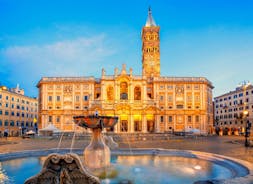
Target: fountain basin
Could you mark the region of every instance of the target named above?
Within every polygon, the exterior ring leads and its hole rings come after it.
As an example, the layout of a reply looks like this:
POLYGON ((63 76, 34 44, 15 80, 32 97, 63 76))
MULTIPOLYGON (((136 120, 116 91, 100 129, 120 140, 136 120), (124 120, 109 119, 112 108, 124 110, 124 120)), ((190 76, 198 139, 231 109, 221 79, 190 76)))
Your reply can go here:
POLYGON ((89 115, 85 116, 75 116, 73 117, 75 124, 81 127, 88 128, 96 129, 97 128, 101 128, 99 129, 106 128, 110 128, 114 126, 118 121, 118 117, 110 116, 102 116, 92 115, 89 115))
MULTIPOLYGON (((202 180, 209 181, 209 183, 251 183, 253 180, 253 164, 248 162, 224 156, 209 153, 185 150, 186 151, 179 150, 157 149, 132 149, 131 151, 124 149, 112 150, 112 166, 116 168, 119 173, 120 181, 126 182, 143 183, 148 182, 146 181, 140 180, 144 174, 146 179, 149 176, 159 183, 166 183, 166 178, 169 183, 173 183, 170 179, 178 173, 190 174, 190 178, 197 175, 199 172, 203 176, 202 169, 206 168, 211 171, 213 178, 210 178, 208 173, 206 174, 208 177, 200 177, 190 181, 184 176, 180 176, 188 183, 192 183, 202 180), (177 170, 175 172, 169 171, 170 167, 177 170), (180 165, 180 163, 188 163, 188 165, 180 165), (171 160, 177 161, 174 164, 171 160), (224 173, 224 175, 219 175, 219 173, 224 173), (183 169, 180 171, 176 169, 183 169), (224 168, 221 171, 220 168, 224 168)), ((0 154, 1 167, 6 166, 7 163, 16 158, 32 157, 37 156, 44 156, 57 151, 52 149, 50 150, 34 151, 4 154, 0 154), (5 159, 8 162, 4 162, 5 159)), ((105 178, 101 183, 115 183, 113 179, 105 178)), ((76 149, 72 151, 78 154, 82 154, 82 149, 76 149)), ((62 149, 58 152, 63 153, 69 153, 70 150, 66 149, 62 149)), ((21 171, 21 176, 25 174, 21 171)), ((174 183, 178 183, 180 181, 175 181, 174 183)), ((18 163, 16 161, 11 163, 18 163)), ((34 173, 30 174, 34 176, 34 173)))

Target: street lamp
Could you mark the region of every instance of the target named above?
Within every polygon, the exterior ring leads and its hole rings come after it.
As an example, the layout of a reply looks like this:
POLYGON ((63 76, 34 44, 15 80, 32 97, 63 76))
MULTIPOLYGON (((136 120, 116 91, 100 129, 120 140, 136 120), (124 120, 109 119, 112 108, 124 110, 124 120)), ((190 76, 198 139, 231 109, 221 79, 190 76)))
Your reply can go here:
POLYGON ((244 120, 246 121, 245 124, 246 122, 246 126, 245 130, 246 128, 245 137, 245 147, 249 147, 250 145, 249 136, 250 138, 250 134, 251 122, 250 124, 247 120, 247 116, 249 115, 249 112, 246 110, 244 110, 243 113, 244 120))

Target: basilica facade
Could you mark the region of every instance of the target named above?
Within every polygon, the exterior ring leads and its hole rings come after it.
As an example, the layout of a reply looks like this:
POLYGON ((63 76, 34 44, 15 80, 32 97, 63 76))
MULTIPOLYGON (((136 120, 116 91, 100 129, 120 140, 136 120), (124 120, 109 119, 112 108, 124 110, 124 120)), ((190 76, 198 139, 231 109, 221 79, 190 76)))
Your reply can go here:
POLYGON ((97 112, 101 115, 118 116, 119 120, 118 124, 112 129, 108 129, 107 131, 118 133, 148 133, 154 132, 158 133, 169 132, 179 132, 193 129, 197 129, 206 134, 213 127, 212 83, 204 77, 169 77, 160 75, 160 43, 159 32, 160 28, 155 22, 149 9, 146 23, 142 30, 142 75, 133 75, 133 69, 123 64, 121 69, 115 68, 113 75, 108 75, 104 69, 102 69, 101 78, 89 77, 43 77, 39 82, 37 86, 39 89, 39 117, 40 129, 52 124, 63 131, 84 131, 80 128, 75 126, 73 122, 73 116, 80 115, 88 115, 97 112))

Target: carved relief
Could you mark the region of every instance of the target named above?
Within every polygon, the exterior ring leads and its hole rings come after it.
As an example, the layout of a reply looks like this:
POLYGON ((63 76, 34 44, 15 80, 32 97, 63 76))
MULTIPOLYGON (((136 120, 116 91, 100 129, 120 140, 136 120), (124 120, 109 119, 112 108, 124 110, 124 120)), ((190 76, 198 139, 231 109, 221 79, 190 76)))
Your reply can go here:
POLYGON ((61 85, 56 85, 56 89, 59 90, 61 89, 61 85))
POLYGON ((89 85, 88 84, 84 84, 83 87, 84 90, 88 90, 89 89, 89 85))
POLYGON ((176 95, 182 95, 184 92, 184 87, 182 86, 176 86, 175 91, 176 91, 176 95))
POLYGON ((75 89, 77 90, 80 90, 80 85, 75 85, 75 89))
POLYGON ((64 93, 72 93, 72 85, 65 85, 64 88, 64 93))
POLYGON ((47 183, 54 184, 81 184, 85 183, 90 184, 99 184, 100 182, 98 178, 90 174, 82 165, 78 155, 72 153, 70 154, 63 155, 57 154, 50 154, 45 161, 42 169, 40 173, 32 177, 25 181, 25 184, 49 184, 47 183))
POLYGON ((53 85, 48 85, 47 88, 49 90, 53 90, 53 85))

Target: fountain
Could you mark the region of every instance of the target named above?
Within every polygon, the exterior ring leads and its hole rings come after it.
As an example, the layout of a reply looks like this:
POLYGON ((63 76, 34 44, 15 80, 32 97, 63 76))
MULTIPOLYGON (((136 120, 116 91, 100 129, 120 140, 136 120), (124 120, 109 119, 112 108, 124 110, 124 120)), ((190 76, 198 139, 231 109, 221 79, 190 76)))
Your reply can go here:
POLYGON ((89 169, 93 170, 98 169, 102 169, 107 167, 110 166, 110 150, 108 146, 105 143, 102 133, 103 128, 111 128, 117 123, 118 119, 118 117, 106 116, 98 116, 98 114, 94 114, 96 115, 82 116, 75 116, 74 118, 74 122, 79 126, 86 128, 90 128, 92 131, 92 138, 90 144, 85 148, 84 153, 84 160, 85 164, 89 169))
MULTIPOLYGON (((44 163, 42 171, 38 174, 26 180, 25 184, 34 184, 38 183, 43 184, 50 183, 55 184, 62 183, 78 183, 97 184, 101 182, 97 177, 93 175, 95 173, 95 175, 102 177, 102 175, 106 175, 109 170, 109 175, 114 175, 115 171, 110 168, 110 158, 111 156, 109 147, 105 143, 103 138, 102 133, 103 128, 111 128, 118 122, 118 117, 106 116, 98 116, 97 111, 95 115, 81 116, 75 116, 74 119, 75 124, 81 127, 86 128, 90 128, 92 131, 92 138, 90 144, 85 148, 84 153, 84 162, 86 167, 83 167, 78 155, 70 153, 63 155, 53 153, 49 155, 44 163), (108 168, 108 171, 103 171, 108 168), (90 171, 93 173, 92 175, 90 171)), ((72 149, 72 143, 71 145, 71 151, 72 149)), ((60 140, 61 142, 62 136, 60 140)))

